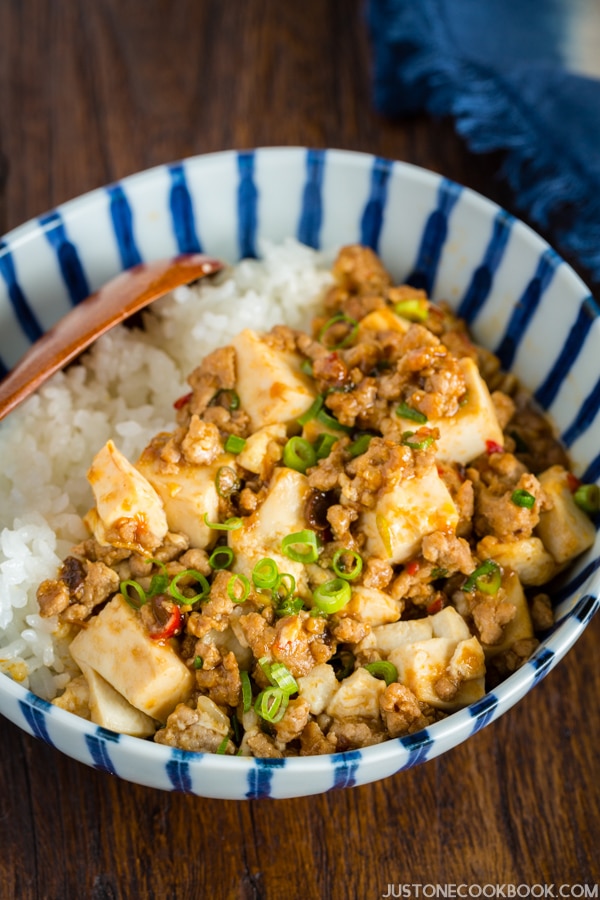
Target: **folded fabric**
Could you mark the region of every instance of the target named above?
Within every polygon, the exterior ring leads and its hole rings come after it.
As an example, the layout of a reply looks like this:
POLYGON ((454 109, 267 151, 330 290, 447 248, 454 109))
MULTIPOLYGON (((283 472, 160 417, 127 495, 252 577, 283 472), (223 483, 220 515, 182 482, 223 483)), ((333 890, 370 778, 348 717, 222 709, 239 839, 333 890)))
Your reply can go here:
POLYGON ((373 52, 375 106, 383 113, 395 117, 420 110, 454 117, 457 129, 473 152, 507 151, 502 171, 515 193, 515 203, 534 223, 551 232, 557 246, 590 271, 593 280, 600 282, 600 5, 597 0, 367 0, 367 13, 373 52))

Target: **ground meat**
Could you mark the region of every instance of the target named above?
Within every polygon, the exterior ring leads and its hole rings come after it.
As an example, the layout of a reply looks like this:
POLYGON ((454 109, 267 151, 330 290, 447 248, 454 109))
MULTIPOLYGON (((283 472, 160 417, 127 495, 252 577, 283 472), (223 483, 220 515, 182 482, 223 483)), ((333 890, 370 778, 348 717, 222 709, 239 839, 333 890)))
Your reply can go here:
POLYGON ((560 465, 568 469, 570 465, 565 449, 557 438, 550 423, 536 406, 531 397, 525 391, 518 391, 514 397, 516 408, 508 433, 518 438, 516 451, 521 461, 536 475, 553 465, 560 465))
MULTIPOLYGON (((229 626, 229 617, 235 606, 227 591, 227 586, 232 574, 226 570, 220 570, 216 574, 212 583, 208 601, 203 604, 201 612, 192 612, 187 621, 187 632, 201 639, 213 628, 218 631, 223 631, 229 626)), ((184 585, 181 581, 180 587, 184 585)))
POLYGON ((203 421, 196 415, 192 415, 187 432, 181 443, 181 450, 187 462, 197 465, 207 465, 213 462, 223 451, 219 430, 215 424, 203 421))
POLYGON ((354 539, 350 533, 350 527, 358 518, 358 512, 354 509, 348 506, 343 506, 339 504, 334 504, 327 509, 326 518, 331 527, 333 535, 335 540, 340 542, 349 549, 353 549, 355 543, 354 539))
POLYGON ((371 441, 366 451, 348 463, 345 469, 346 475, 340 478, 343 496, 349 503, 358 503, 367 508, 373 508, 376 502, 377 494, 383 484, 388 485, 412 474, 414 470, 414 459, 410 448, 398 445, 393 442, 375 437, 371 441))
POLYGON ((366 722, 358 719, 346 718, 342 720, 334 720, 328 732, 328 737, 336 737, 336 751, 341 752, 348 750, 360 748, 380 743, 388 737, 379 724, 366 722))
POLYGON ((42 582, 37 593, 37 597, 41 616, 46 617, 59 614, 61 621, 75 623, 83 622, 93 611, 95 607, 102 603, 118 590, 120 580, 117 572, 103 563, 86 560, 81 561, 69 556, 59 571, 59 578, 42 582))
POLYGON ((65 610, 69 605, 71 599, 69 589, 63 580, 49 579, 43 581, 38 587, 36 595, 40 610, 40 616, 45 618, 57 615, 65 610))
POLYGON ((548 630, 553 626, 555 620, 553 607, 549 596, 544 593, 538 593, 533 598, 530 606, 530 610, 534 631, 541 632, 548 630))
POLYGON ((277 741, 283 743, 288 743, 300 737, 308 721, 310 713, 310 705, 303 697, 298 697, 290 700, 282 719, 274 725, 277 741))
POLYGON ((284 754, 276 746, 272 738, 257 729, 246 734, 246 742, 248 747, 252 752, 255 757, 264 758, 282 758, 284 754))
MULTIPOLYGON (((353 427, 360 419, 360 424, 366 427, 371 421, 373 410, 377 396, 377 384, 375 379, 371 377, 366 377, 353 390, 341 392, 332 392, 326 399, 326 405, 342 425, 353 427)), ((382 406, 381 413, 386 409, 382 406)))
POLYGON ((307 674, 317 663, 325 661, 331 657, 333 651, 325 641, 326 621, 320 617, 311 619, 306 612, 291 616, 286 616, 278 620, 275 629, 274 639, 270 649, 271 653, 276 660, 286 665, 294 677, 301 677, 307 674))
POLYGON ((330 622, 330 630, 335 639, 341 643, 355 644, 361 641, 370 631, 370 626, 349 616, 333 616, 330 622))
POLYGON ((399 683, 395 682, 386 687, 379 699, 382 718, 391 737, 398 737, 425 726, 425 722, 417 698, 409 688, 399 683))
POLYGON ((413 606, 428 606, 434 598, 436 592, 431 583, 432 573, 436 567, 431 563, 424 560, 413 560, 403 570, 392 583, 389 589, 390 596, 396 600, 410 601, 413 606))
POLYGON ((305 727, 300 737, 301 745, 300 756, 308 756, 329 754, 335 751, 337 742, 334 735, 330 737, 326 737, 316 721, 309 721, 305 727))
POLYGON ((388 586, 394 576, 394 570, 391 564, 386 560, 371 557, 367 561, 365 569, 363 571, 362 582, 364 586, 381 590, 385 590, 388 586))
POLYGON ((275 638, 275 629, 267 623, 265 619, 257 612, 251 612, 241 616, 238 621, 244 636, 256 659, 270 655, 270 649, 275 638))
POLYGON ((186 552, 180 557, 179 561, 185 569, 193 569, 206 576, 212 573, 212 568, 208 561, 208 555, 204 550, 197 548, 192 548, 186 552))
POLYGON ((494 391, 491 396, 500 428, 504 431, 514 414, 515 410, 515 404, 511 397, 501 391, 494 391))
MULTIPOLYGON (((540 512, 549 508, 550 504, 537 478, 531 474, 523 473, 513 487, 499 495, 494 492, 494 488, 488 488, 480 481, 475 482, 475 510, 474 523, 477 534, 495 536, 501 541, 508 541, 529 538, 539 521, 540 512), (515 490, 526 492, 536 498, 532 509, 516 504, 513 499, 515 490)), ((497 456, 511 456, 511 454, 493 454, 497 456)))
POLYGON ((189 402, 189 414, 202 414, 212 401, 219 390, 234 390, 236 382, 236 360, 234 347, 227 346, 218 349, 207 355, 196 369, 188 376, 188 382, 192 389, 192 396, 189 402))
POLYGON ((539 641, 535 638, 528 638, 517 641, 508 649, 499 654, 495 655, 489 663, 487 669, 486 677, 491 688, 521 667, 529 658, 539 645, 539 641))
POLYGON ((330 453, 326 458, 320 460, 317 465, 310 470, 308 474, 308 482, 310 487, 322 492, 327 492, 337 487, 341 476, 344 471, 344 451, 349 443, 349 439, 343 438, 334 444, 330 453))
POLYGON ((357 245, 348 245, 340 250, 333 267, 332 272, 339 286, 349 292, 373 295, 384 295, 391 284, 391 277, 376 254, 369 248, 357 245))
MULTIPOLYGON (((209 728, 202 713, 184 704, 179 704, 169 717, 166 726, 157 732, 154 738, 156 742, 192 752, 217 752, 223 741, 224 735, 209 728)), ((224 752, 231 754, 237 752, 231 741, 224 752)))
POLYGON ((445 569, 449 575, 458 571, 466 575, 470 574, 475 567, 468 542, 462 538, 458 538, 453 535, 442 532, 434 532, 424 537, 422 543, 422 553, 424 558, 440 569, 445 569))
POLYGON ((337 352, 331 352, 317 358, 313 364, 313 375, 316 381, 316 387, 320 394, 330 389, 342 388, 349 380, 349 371, 347 365, 337 352))
POLYGON ((516 607, 506 599, 504 592, 501 588, 496 595, 487 595, 477 591, 473 592, 475 596, 470 602, 472 603, 471 612, 474 624, 477 630, 480 641, 484 644, 497 644, 502 638, 504 627, 515 618, 516 607))
POLYGON ((196 671, 196 677, 197 687, 215 703, 220 706, 236 707, 241 700, 241 680, 237 660, 232 651, 223 656, 222 662, 212 669, 203 667, 196 671))

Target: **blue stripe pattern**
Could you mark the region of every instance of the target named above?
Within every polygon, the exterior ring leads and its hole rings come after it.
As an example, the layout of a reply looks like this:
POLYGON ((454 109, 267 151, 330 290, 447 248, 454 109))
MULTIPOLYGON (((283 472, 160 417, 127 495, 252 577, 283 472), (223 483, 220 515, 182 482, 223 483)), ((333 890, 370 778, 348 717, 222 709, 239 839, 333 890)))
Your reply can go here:
POLYGON ((462 190, 460 186, 446 179, 441 179, 438 191, 437 207, 429 216, 422 237, 415 265, 411 273, 406 280, 413 287, 424 289, 428 295, 432 295, 443 247, 447 239, 449 218, 462 190))
POLYGON ((544 409, 548 409, 558 393, 561 385, 580 352, 589 332, 594 319, 589 303, 590 298, 586 298, 580 306, 577 317, 569 332, 559 355, 552 368, 545 379, 535 392, 535 397, 537 401, 544 409))
POLYGON ((385 158, 376 157, 372 166, 371 177, 370 195, 362 215, 360 229, 360 243, 378 252, 380 236, 383 225, 385 208, 387 202, 388 182, 394 164, 385 158))
POLYGON ((529 661, 529 663, 535 670, 533 685, 537 684, 548 672, 555 657, 555 655, 553 651, 547 648, 541 648, 529 661))
MULTIPOLYGON (((177 749, 172 749, 171 758, 166 765, 166 771, 174 790, 185 793, 191 792, 192 788, 192 782, 188 758, 192 755, 185 751, 177 749)), ((192 754, 197 757, 202 754, 192 754)))
POLYGON ((184 168, 182 162, 169 166, 169 171, 171 179, 171 186, 169 203, 175 236, 179 252, 184 253, 202 253, 202 247, 197 233, 193 205, 187 182, 184 168))
POLYGON ((433 741, 427 729, 423 729, 422 731, 409 735, 403 737, 399 739, 401 746, 409 751, 409 756, 406 765, 402 767, 407 769, 427 760, 428 753, 433 741))
POLYGON ((490 293, 492 287, 494 276, 502 261, 515 219, 502 209, 496 215, 493 222, 491 235, 482 262, 474 271, 468 288, 458 307, 457 313, 469 323, 473 321, 483 307, 490 293))
POLYGON ((356 786, 356 774, 360 765, 361 753, 359 750, 345 752, 345 753, 335 755, 334 774, 334 781, 330 790, 356 786))
POLYGON ((600 477, 600 452, 587 467, 582 476, 582 481, 585 483, 595 483, 600 477))
POLYGON ((38 219, 39 223, 43 230, 48 241, 56 254, 62 276, 68 291, 71 302, 74 306, 90 295, 90 290, 86 276, 75 245, 69 240, 61 215, 56 211, 52 211, 38 219))
POLYGON ((595 420, 600 404, 600 380, 599 378, 593 389, 580 408, 573 422, 562 434, 562 439, 564 444, 569 447, 585 432, 591 423, 595 420))
POLYGON ((303 192, 301 211, 297 233, 297 239, 302 243, 315 249, 320 249, 320 232, 322 224, 322 186, 326 155, 324 150, 308 149, 306 156, 306 180, 303 192))
POLYGON ((124 190, 120 184, 110 186, 107 190, 110 198, 110 211, 115 239, 116 239, 123 269, 128 269, 142 262, 142 258, 136 243, 134 231, 134 223, 132 210, 124 190))
POLYGON ((52 743, 47 728, 47 715, 52 707, 50 703, 28 692, 27 701, 19 700, 19 707, 35 737, 42 740, 51 745, 52 743))
POLYGON ((504 335, 495 351, 505 369, 509 369, 512 365, 520 342, 539 305, 544 292, 548 287, 560 262, 560 257, 549 247, 540 257, 535 274, 528 284, 524 292, 515 305, 504 335))
POLYGON ((93 761, 93 767, 99 770, 112 774, 117 774, 117 771, 110 757, 109 750, 109 741, 118 742, 119 735, 102 728, 98 728, 96 735, 85 735, 85 741, 93 761))
POLYGON ((573 611, 573 617, 576 618, 583 626, 590 620, 597 611, 600 605, 600 598, 589 594, 582 597, 573 611))
POLYGON ((4 241, 0 241, 0 273, 7 286, 9 298, 16 317, 24 333, 32 344, 37 339, 43 334, 43 329, 28 302, 18 282, 13 259, 9 247, 4 241))
POLYGON ((238 186, 237 198, 238 208, 238 241, 240 258, 257 258, 256 245, 256 240, 258 221, 257 209, 258 205, 258 192, 254 180, 254 167, 255 157, 254 152, 247 151, 238 153, 238 170, 240 178, 238 186))
POLYGON ((252 761, 256 764, 254 768, 249 771, 247 781, 248 789, 245 795, 247 799, 258 799, 270 797, 272 789, 272 784, 271 784, 275 769, 284 767, 286 760, 282 758, 257 758, 252 761))
POLYGON ((495 711, 498 705, 498 699, 493 693, 489 693, 479 700, 472 704, 468 708, 469 713, 475 720, 472 734, 474 734, 489 724, 493 717, 495 711))

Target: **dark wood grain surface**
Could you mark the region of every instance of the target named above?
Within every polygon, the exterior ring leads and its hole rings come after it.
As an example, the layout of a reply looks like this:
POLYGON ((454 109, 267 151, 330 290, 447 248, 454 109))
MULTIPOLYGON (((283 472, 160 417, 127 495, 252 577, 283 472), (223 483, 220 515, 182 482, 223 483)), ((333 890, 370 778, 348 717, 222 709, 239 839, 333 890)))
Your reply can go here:
MULTIPOLYGON (((39 898, 273 898, 377 898, 406 884, 420 885, 412 895, 436 885, 485 885, 535 886, 587 885, 600 883, 600 674, 599 663, 600 619, 596 618, 570 654, 528 697, 496 723, 441 758, 373 785, 312 798, 284 801, 220 802, 137 787, 84 767, 0 720, 0 900, 39 898)), ((516 212, 516 202, 497 174, 501 157, 478 158, 469 153, 449 123, 417 117, 395 122, 384 121, 372 108, 370 50, 359 0, 0 0, 0 234, 76 195, 149 166, 208 151, 264 145, 295 144, 359 149, 423 165, 477 189, 516 212)))

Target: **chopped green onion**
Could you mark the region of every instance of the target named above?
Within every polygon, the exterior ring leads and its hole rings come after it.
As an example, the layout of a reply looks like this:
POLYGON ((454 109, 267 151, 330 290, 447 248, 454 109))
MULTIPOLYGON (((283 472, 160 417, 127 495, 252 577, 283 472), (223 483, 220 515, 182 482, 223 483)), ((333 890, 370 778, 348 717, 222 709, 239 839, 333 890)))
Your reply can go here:
POLYGON ((240 675, 242 694, 243 711, 247 712, 251 709, 252 703, 252 689, 249 674, 246 670, 240 670, 240 675))
POLYGON ((147 602, 148 598, 144 589, 136 580, 127 580, 120 583, 120 591, 126 601, 133 609, 138 610, 147 602), (138 596, 138 601, 134 600, 129 593, 129 588, 132 588, 138 596))
POLYGON ((277 564, 272 558, 263 558, 256 563, 252 572, 252 579, 256 587, 260 589, 272 589, 276 587, 279 579, 279 572, 277 564))
POLYGON ((278 617, 282 617, 294 615, 301 611, 304 605, 302 598, 298 596, 294 597, 286 597, 277 607, 275 612, 278 617))
POLYGON ((187 569, 177 574, 171 582, 168 588, 168 592, 175 601, 181 605, 193 605, 208 596, 210 590, 210 586, 205 576, 196 570, 192 569, 187 569), (177 585, 180 579, 190 577, 199 584, 202 590, 191 597, 186 597, 179 589, 177 585))
POLYGON ((535 506, 535 496, 526 490, 518 489, 512 493, 511 498, 512 503, 519 507, 526 508, 530 510, 535 506))
POLYGON ((487 560, 472 573, 467 579, 462 588, 463 592, 471 592, 476 589, 492 595, 496 594, 500 587, 502 578, 500 566, 494 560, 487 560))
POLYGON ((421 322, 427 320, 429 313, 429 305, 427 300, 414 298, 416 299, 409 299, 396 303, 394 307, 396 314, 401 316, 414 322, 421 322))
POLYGON ((341 681, 348 676, 354 671, 355 657, 351 651, 345 649, 341 649, 334 654, 329 661, 333 668, 336 675, 336 680, 341 681))
POLYGON ((385 680, 387 686, 398 680, 398 672, 396 666, 391 662, 383 660, 379 660, 364 665, 364 668, 374 677, 385 680))
POLYGON ((296 587, 296 580, 291 573, 281 573, 278 577, 275 588, 278 598, 282 601, 284 601, 291 597, 296 587), (285 581, 289 582, 287 585, 285 581))
POLYGON ((227 438, 224 447, 225 451, 230 453, 239 454, 244 448, 246 444, 246 440, 238 435, 230 434, 227 438))
POLYGON ((243 523, 241 518, 237 517, 231 517, 227 519, 222 523, 208 521, 208 513, 205 513, 203 518, 206 525, 211 529, 229 531, 236 530, 242 527, 243 523))
POLYGON ((305 374, 312 377, 313 375, 313 367, 312 362, 308 359, 304 359, 300 367, 301 371, 305 374))
POLYGON ((327 614, 338 612, 346 606, 350 600, 351 596, 351 589, 348 581, 338 577, 318 586, 313 593, 313 600, 315 605, 320 612, 327 614))
POLYGON ((241 489, 241 483, 234 469, 229 466, 221 466, 217 471, 215 478, 215 485, 218 495, 223 498, 228 498, 241 489))
POLYGON ((226 753, 227 748, 229 744, 229 737, 226 736, 219 745, 219 746, 216 751, 217 754, 221 754, 222 755, 226 753))
POLYGON ((427 435, 419 439, 412 441, 409 439, 416 433, 412 431, 407 431, 402 434, 401 443, 406 446, 414 450, 423 450, 429 447, 433 443, 434 439, 432 435, 427 435))
POLYGON ((333 345, 326 345, 331 350, 343 349, 348 346, 355 338, 359 328, 359 323, 354 319, 342 313, 338 313, 328 320, 321 328, 317 336, 319 342, 324 343, 324 339, 328 331, 338 323, 344 323, 352 327, 343 340, 333 345))
POLYGON ((194 657, 193 664, 194 669, 198 670, 203 668, 203 660, 202 656, 198 655, 194 657))
POLYGON ((324 408, 321 409, 316 417, 319 422, 327 427, 337 431, 341 431, 347 433, 349 433, 353 430, 348 426, 343 425, 335 418, 327 413, 324 408))
POLYGON ((347 449, 347 451, 352 458, 356 457, 363 454, 367 450, 374 435, 370 434, 361 434, 347 449))
POLYGON ((285 556, 294 561, 306 564, 315 562, 318 558, 319 540, 316 533, 308 528, 299 532, 290 534, 283 538, 281 545, 281 549, 285 556), (298 545, 306 547, 305 551, 296 549, 298 545))
POLYGON ((230 548, 226 546, 222 546, 216 548, 212 553, 208 561, 210 566, 215 570, 219 570, 228 569, 231 565, 234 559, 234 551, 230 548))
POLYGON ((431 572, 431 579, 434 580, 442 579, 448 577, 449 573, 448 569, 441 567, 435 567, 431 572))
POLYGON ((285 665, 279 662, 274 662, 270 668, 270 680, 286 694, 289 696, 298 692, 299 688, 298 683, 289 670, 285 665))
POLYGON ((420 424, 425 424, 428 420, 425 414, 411 407, 402 401, 396 409, 396 414, 400 417, 414 421, 420 424))
POLYGON ((251 588, 249 579, 244 574, 235 574, 228 580, 227 587, 227 592, 230 599, 235 603, 243 603, 249 595, 251 588), (238 585, 241 585, 241 593, 238 597, 238 585))
POLYGON ((165 564, 159 560, 151 559, 152 564, 160 568, 162 572, 152 575, 148 596, 154 596, 158 594, 163 593, 167 590, 169 582, 169 576, 165 564))
POLYGON ((338 441, 338 437, 327 433, 322 433, 317 436, 314 445, 313 444, 317 461, 328 457, 334 444, 338 441))
POLYGON ((324 399, 323 395, 318 395, 310 406, 296 421, 302 426, 317 417, 318 414, 323 407, 324 399))
POLYGON ((296 436, 289 439, 285 445, 283 451, 283 464, 289 468, 304 474, 308 469, 316 464, 316 455, 313 446, 306 439, 296 436))
POLYGON ((232 389, 220 389, 215 394, 208 405, 213 406, 217 404, 222 396, 224 395, 228 398, 230 410, 237 410, 240 405, 240 398, 236 391, 232 389))
POLYGON ((341 548, 334 555, 332 562, 332 568, 336 576, 345 580, 351 581, 357 578, 361 573, 363 566, 363 562, 362 558, 358 552, 341 548), (347 556, 352 557, 353 563, 352 567, 348 569, 345 561, 347 556), (338 563, 342 559, 342 568, 338 563))
POLYGON ((279 687, 270 687, 263 691, 257 696, 254 707, 257 714, 266 721, 270 723, 277 723, 283 718, 290 698, 279 687))
POLYGON ((600 509, 600 487, 596 484, 583 484, 576 489, 573 495, 576 504, 583 510, 588 513, 597 513, 600 509))

